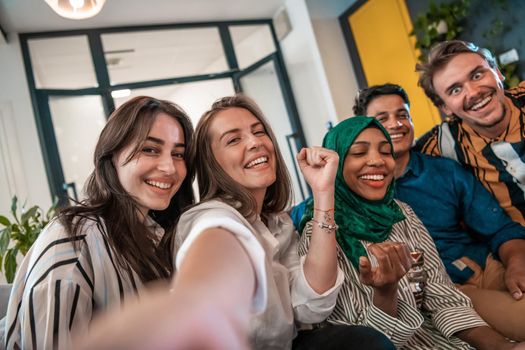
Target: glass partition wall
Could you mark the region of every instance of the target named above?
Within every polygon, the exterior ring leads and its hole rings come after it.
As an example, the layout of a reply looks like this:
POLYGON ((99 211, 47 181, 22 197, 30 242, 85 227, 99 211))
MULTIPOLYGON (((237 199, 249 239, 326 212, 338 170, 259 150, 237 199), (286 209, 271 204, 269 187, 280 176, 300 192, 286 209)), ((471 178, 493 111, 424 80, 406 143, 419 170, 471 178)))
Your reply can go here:
POLYGON ((166 25, 57 32, 20 34, 20 41, 51 192, 65 202, 68 197, 82 200, 84 182, 93 168, 92 156, 98 135, 110 113, 118 106, 135 96, 144 95, 170 100, 180 105, 190 116, 195 123, 217 98, 239 92, 243 92, 257 101, 273 127, 288 167, 294 187, 295 202, 302 201, 307 195, 308 189, 299 172, 294 155, 305 143, 293 96, 271 20, 230 22, 166 25))

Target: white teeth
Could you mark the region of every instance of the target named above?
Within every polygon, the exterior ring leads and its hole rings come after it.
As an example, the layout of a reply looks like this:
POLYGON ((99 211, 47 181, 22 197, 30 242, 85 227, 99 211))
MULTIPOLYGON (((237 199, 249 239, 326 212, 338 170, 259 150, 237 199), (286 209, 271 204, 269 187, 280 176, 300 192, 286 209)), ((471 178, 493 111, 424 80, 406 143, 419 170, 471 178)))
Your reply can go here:
POLYGON ((172 187, 172 184, 170 183, 165 183, 156 181, 146 180, 145 182, 150 185, 156 187, 160 188, 161 189, 168 189, 172 187))
POLYGON ((385 175, 370 175, 367 174, 359 176, 360 179, 367 180, 379 181, 384 180, 385 175))
POLYGON ((405 135, 399 133, 397 134, 390 134, 390 137, 392 140, 401 138, 405 135))
POLYGON ((268 161, 268 157, 264 156, 262 157, 260 157, 252 161, 246 165, 246 168, 250 168, 256 165, 267 162, 268 161))
POLYGON ((489 96, 488 96, 478 103, 472 106, 471 109, 475 111, 483 107, 491 101, 492 97, 491 95, 489 96))

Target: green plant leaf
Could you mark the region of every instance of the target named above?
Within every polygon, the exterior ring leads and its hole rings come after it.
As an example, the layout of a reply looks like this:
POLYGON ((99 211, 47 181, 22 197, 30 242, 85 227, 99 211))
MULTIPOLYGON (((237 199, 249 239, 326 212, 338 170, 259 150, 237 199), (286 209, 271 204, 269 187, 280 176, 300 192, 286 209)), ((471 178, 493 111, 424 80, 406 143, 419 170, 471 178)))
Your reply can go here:
POLYGON ((0 256, 4 256, 5 253, 9 244, 11 236, 11 231, 10 227, 7 227, 1 231, 0 234, 0 256))
POLYGON ((16 258, 18 251, 15 247, 14 249, 10 249, 8 250, 4 260, 5 275, 8 283, 12 283, 14 279, 16 272, 17 265, 16 258))
POLYGON ((18 199, 16 195, 12 198, 11 208, 11 212, 13 216, 14 217, 16 222, 19 222, 17 214, 17 205, 18 199))
POLYGON ((6 227, 10 226, 11 224, 11 223, 7 217, 0 215, 0 224, 1 224, 6 227))
POLYGON ((11 226, 11 221, 6 217, 2 215, 0 215, 0 224, 1 224, 6 227, 11 226))
POLYGON ((21 219, 22 224, 24 224, 28 222, 31 218, 39 214, 38 212, 39 208, 38 206, 34 206, 22 214, 21 219))

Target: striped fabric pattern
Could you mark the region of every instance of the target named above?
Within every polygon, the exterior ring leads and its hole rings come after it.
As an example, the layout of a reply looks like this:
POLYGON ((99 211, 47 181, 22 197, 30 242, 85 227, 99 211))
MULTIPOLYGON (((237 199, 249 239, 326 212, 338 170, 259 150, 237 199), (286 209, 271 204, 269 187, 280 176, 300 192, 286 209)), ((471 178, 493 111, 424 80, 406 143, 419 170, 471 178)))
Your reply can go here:
MULTIPOLYGON (((405 349, 470 349, 470 346, 453 335, 458 331, 486 324, 475 312, 469 299, 454 287, 439 257, 434 244, 426 229, 410 207, 404 203, 397 201, 406 217, 406 219, 394 225, 389 240, 406 243, 411 249, 418 248, 425 252, 424 268, 428 275, 428 279, 421 310, 417 308, 415 299, 406 276, 399 281, 398 292, 398 317, 394 318, 382 311, 373 304, 373 289, 362 284, 359 279, 359 274, 340 249, 338 249, 339 265, 345 275, 345 281, 340 291, 334 311, 328 318, 328 322, 335 324, 363 325, 377 329, 389 337, 398 348, 405 349)), ((312 225, 308 225, 300 240, 299 253, 304 256, 308 248, 312 225)), ((369 242, 361 241, 365 245, 369 242)))
MULTIPOLYGON (((87 331, 90 322, 96 311, 105 309, 111 306, 118 308, 125 299, 136 295, 142 284, 137 275, 129 269, 124 269, 118 265, 107 240, 103 221, 95 219, 87 219, 79 236, 72 238, 68 235, 60 222, 55 219, 43 231, 24 259, 15 278, 6 317, 6 327, 5 331, 6 349, 71 349, 71 331, 82 334, 87 331), (79 250, 73 249, 76 244, 79 250)), ((160 236, 163 231, 157 224, 155 228, 160 236)))
POLYGON ((525 81, 514 88, 506 91, 506 106, 511 112, 510 123, 504 134, 495 139, 490 139, 479 134, 458 118, 454 117, 448 121, 435 127, 416 141, 415 149, 427 154, 443 156, 457 161, 471 171, 483 184, 486 189, 497 199, 501 206, 513 220, 525 226, 525 162, 523 158, 525 151, 525 81))

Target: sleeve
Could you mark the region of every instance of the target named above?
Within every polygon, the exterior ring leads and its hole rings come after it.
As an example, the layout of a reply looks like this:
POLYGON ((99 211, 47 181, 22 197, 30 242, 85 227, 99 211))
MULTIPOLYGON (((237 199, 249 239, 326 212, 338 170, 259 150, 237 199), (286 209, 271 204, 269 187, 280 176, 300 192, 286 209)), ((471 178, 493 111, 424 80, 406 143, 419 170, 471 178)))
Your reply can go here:
POLYGON ((61 225, 56 225, 37 243, 27 260, 22 272, 18 274, 13 285, 13 292, 11 297, 17 305, 12 306, 18 309, 8 310, 7 327, 15 329, 16 336, 11 335, 11 339, 7 339, 7 348, 39 349, 71 349, 71 337, 73 332, 80 334, 85 333, 92 318, 93 293, 92 274, 88 261, 83 262, 85 245, 81 241, 79 249, 75 250, 71 242, 72 238, 66 236, 61 225), (83 264, 85 268, 80 269, 83 264))
POLYGON ((290 216, 294 225, 294 226, 298 231, 303 216, 306 209, 306 204, 307 206, 308 199, 292 207, 292 208, 290 212, 290 216))
POLYGON ((457 186, 458 196, 461 200, 460 207, 464 223, 484 240, 489 246, 492 253, 498 258, 498 250, 501 244, 513 239, 525 239, 525 228, 512 220, 500 206, 497 201, 473 175, 456 163, 452 163, 454 170, 454 178, 457 186))
POLYGON ((72 334, 81 335, 87 332, 92 316, 92 302, 90 293, 83 290, 80 285, 71 280, 50 278, 29 289, 24 295, 21 306, 20 315, 21 339, 21 349, 72 349, 72 334))
POLYGON ((440 126, 438 125, 432 129, 425 134, 416 140, 413 149, 421 153, 436 156, 442 155, 441 154, 438 143, 439 137, 439 130, 440 126))
MULTIPOLYGON (((306 279, 304 271, 304 264, 307 253, 307 247, 299 248, 298 243, 299 239, 297 231, 292 231, 292 239, 286 253, 287 259, 285 265, 290 272, 291 299, 295 317, 297 321, 308 324, 318 323, 324 321, 331 313, 336 304, 338 294, 344 280, 344 275, 341 269, 338 267, 337 277, 334 286, 323 293, 319 294, 313 290, 306 279), (298 250, 303 253, 301 257, 297 254, 298 250)), ((311 234, 311 223, 308 223, 304 230, 309 232, 309 238, 311 234)))
MULTIPOLYGON (((396 318, 389 315, 377 307, 373 303, 373 293, 372 288, 362 285, 357 276, 350 271, 351 268, 348 263, 348 268, 344 270, 344 282, 337 297, 337 305, 330 319, 330 322, 342 324, 361 325, 371 327, 380 331, 387 335, 392 341, 397 348, 402 347, 420 327, 423 322, 423 318, 417 309, 401 299, 398 300, 398 317, 396 318)), ((311 234, 311 226, 309 223, 305 228, 300 240, 299 249, 299 253, 302 257, 307 253, 311 234)), ((344 259, 339 251, 339 260, 344 259)))
POLYGON ((406 215, 408 220, 408 228, 411 232, 411 236, 416 238, 414 244, 425 251, 425 267, 428 277, 422 308, 431 314, 432 323, 438 331, 442 333, 445 337, 449 338, 459 331, 480 326, 486 326, 486 324, 476 312, 469 298, 455 288, 452 282, 446 272, 443 264, 438 254, 433 241, 425 227, 417 217, 410 207, 405 206, 406 215))
POLYGON ((267 284, 265 262, 265 253, 263 248, 250 229, 234 214, 228 210, 220 209, 210 209, 190 218, 187 216, 181 216, 177 230, 177 234, 181 234, 184 238, 180 245, 176 250, 175 263, 175 268, 179 269, 185 257, 193 242, 204 232, 209 229, 216 228, 222 228, 233 233, 247 253, 252 264, 256 277, 256 282, 257 286, 253 301, 252 308, 254 313, 260 313, 266 308, 268 296, 267 295, 267 284))

